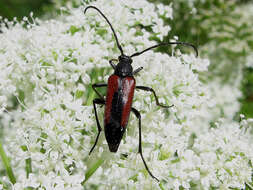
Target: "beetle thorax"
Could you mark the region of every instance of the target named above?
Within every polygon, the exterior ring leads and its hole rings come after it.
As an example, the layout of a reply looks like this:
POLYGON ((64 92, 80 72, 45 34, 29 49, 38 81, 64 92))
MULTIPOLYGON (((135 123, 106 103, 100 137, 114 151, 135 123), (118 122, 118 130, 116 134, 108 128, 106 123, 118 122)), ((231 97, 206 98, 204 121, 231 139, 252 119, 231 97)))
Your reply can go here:
POLYGON ((121 77, 132 76, 133 76, 133 69, 131 65, 132 61, 131 57, 123 55, 122 55, 120 56, 119 57, 119 62, 116 67, 115 71, 114 75, 115 74, 121 77))

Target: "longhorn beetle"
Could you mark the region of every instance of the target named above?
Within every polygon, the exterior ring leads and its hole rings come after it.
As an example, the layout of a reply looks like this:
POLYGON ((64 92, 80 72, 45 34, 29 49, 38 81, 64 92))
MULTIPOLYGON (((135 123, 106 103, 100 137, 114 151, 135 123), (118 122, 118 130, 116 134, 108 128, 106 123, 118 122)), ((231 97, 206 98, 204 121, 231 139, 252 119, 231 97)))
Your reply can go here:
POLYGON ((145 52, 157 47, 171 45, 175 44, 180 45, 191 46, 195 51, 198 57, 198 52, 196 47, 190 43, 180 42, 175 42, 161 43, 150 47, 140 52, 136 52, 130 56, 125 55, 121 46, 118 41, 118 39, 113 27, 107 18, 97 7, 93 6, 89 6, 84 9, 84 15, 89 8, 94 9, 99 12, 109 25, 113 33, 117 46, 121 53, 118 59, 111 59, 109 62, 114 70, 114 74, 109 77, 107 84, 101 83, 93 84, 92 87, 95 92, 99 97, 93 100, 93 104, 98 131, 98 133, 94 144, 89 153, 90 155, 95 147, 98 141, 100 133, 102 129, 99 122, 97 113, 96 104, 105 105, 104 120, 104 127, 105 135, 109 148, 110 152, 117 152, 120 143, 124 133, 125 133, 129 118, 130 111, 132 111, 139 121, 139 142, 138 153, 140 153, 143 162, 146 169, 151 177, 155 179, 159 182, 158 178, 153 175, 149 169, 146 163, 142 153, 141 134, 141 115, 139 111, 132 107, 132 102, 134 94, 134 90, 137 89, 152 92, 155 98, 156 104, 161 107, 165 108, 169 108, 174 105, 169 106, 160 104, 157 96, 155 92, 152 88, 144 86, 136 86, 134 76, 144 68, 140 67, 133 71, 133 69, 131 65, 132 61, 132 57, 139 56, 145 52), (95 89, 100 87, 107 87, 107 92, 106 99, 95 89), (117 65, 114 64, 113 61, 119 61, 117 65))

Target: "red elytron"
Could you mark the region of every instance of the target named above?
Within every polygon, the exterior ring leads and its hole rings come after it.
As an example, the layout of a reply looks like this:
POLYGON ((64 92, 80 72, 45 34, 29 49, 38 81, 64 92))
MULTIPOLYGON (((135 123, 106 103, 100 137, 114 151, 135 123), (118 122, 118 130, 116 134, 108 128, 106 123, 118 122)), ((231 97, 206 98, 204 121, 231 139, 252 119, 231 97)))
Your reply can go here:
POLYGON ((107 93, 105 104, 104 127, 106 139, 108 143, 109 148, 111 152, 116 152, 126 128, 128 121, 131 109, 134 92, 135 86, 135 79, 132 77, 124 77, 122 78, 116 75, 112 75, 108 80, 107 93))
POLYGON ((145 161, 142 153, 141 136, 141 116, 138 110, 132 107, 132 103, 135 89, 138 89, 152 92, 155 98, 157 105, 164 108, 168 108, 172 106, 161 105, 159 102, 155 92, 152 88, 143 86, 135 86, 135 80, 133 76, 144 68, 140 67, 134 71, 131 65, 132 61, 132 57, 138 56, 145 52, 157 47, 161 46, 165 46, 174 44, 190 46, 193 47, 196 52, 197 57, 198 56, 198 52, 195 46, 191 44, 183 42, 177 42, 161 43, 150 47, 140 52, 137 52, 130 56, 125 55, 121 46, 118 41, 117 36, 110 22, 101 11, 97 8, 93 6, 89 6, 84 10, 84 14, 86 13, 87 9, 92 8, 98 11, 108 23, 114 35, 118 48, 122 54, 118 58, 118 65, 113 64, 114 59, 109 61, 114 70, 114 74, 110 76, 108 80, 108 84, 103 83, 99 84, 93 84, 92 87, 99 97, 93 100, 93 103, 98 131, 98 135, 97 136, 94 144, 90 151, 91 154, 96 145, 101 131, 102 129, 97 115, 96 104, 105 105, 104 122, 104 127, 105 135, 109 148, 110 152, 117 152, 119 145, 124 134, 126 129, 131 110, 139 120, 139 144, 138 151, 140 154, 146 169, 151 176, 159 182, 159 180, 152 174, 147 165, 145 161), (107 87, 107 92, 106 99, 95 89, 98 87, 107 87))

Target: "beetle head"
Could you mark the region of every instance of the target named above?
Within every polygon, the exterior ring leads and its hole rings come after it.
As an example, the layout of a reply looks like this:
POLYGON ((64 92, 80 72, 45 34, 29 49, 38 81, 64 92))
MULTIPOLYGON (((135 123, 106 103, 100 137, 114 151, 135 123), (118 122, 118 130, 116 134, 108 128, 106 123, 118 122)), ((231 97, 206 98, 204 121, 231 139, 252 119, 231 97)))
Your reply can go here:
POLYGON ((132 63, 132 58, 129 56, 124 55, 120 55, 119 58, 119 62, 122 62, 130 64, 132 63))
POLYGON ((115 70, 115 74, 121 77, 132 76, 133 76, 133 69, 131 65, 132 61, 131 57, 129 56, 124 55, 120 55, 119 58, 119 62, 116 66, 115 70))

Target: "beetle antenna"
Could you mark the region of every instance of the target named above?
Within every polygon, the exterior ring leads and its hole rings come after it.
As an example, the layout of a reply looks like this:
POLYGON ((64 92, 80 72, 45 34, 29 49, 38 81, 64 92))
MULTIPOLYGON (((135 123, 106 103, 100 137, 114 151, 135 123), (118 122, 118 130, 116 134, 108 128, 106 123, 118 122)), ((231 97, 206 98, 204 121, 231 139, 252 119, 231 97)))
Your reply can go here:
POLYGON ((113 33, 118 47, 121 53, 121 55, 124 55, 123 50, 120 44, 119 44, 117 36, 114 29, 113 28, 110 22, 107 18, 97 7, 93 6, 89 6, 85 8, 84 13, 85 14, 87 10, 87 9, 92 8, 98 11, 103 17, 107 22, 109 25, 113 33))
POLYGON ((188 46, 192 47, 195 51, 196 53, 196 57, 198 57, 198 51, 196 47, 192 44, 184 42, 170 42, 166 43, 161 43, 150 47, 140 52, 137 52, 130 56, 131 57, 138 56, 142 54, 147 51, 152 50, 150 49, 156 48, 161 46, 174 45, 174 44, 188 46))

